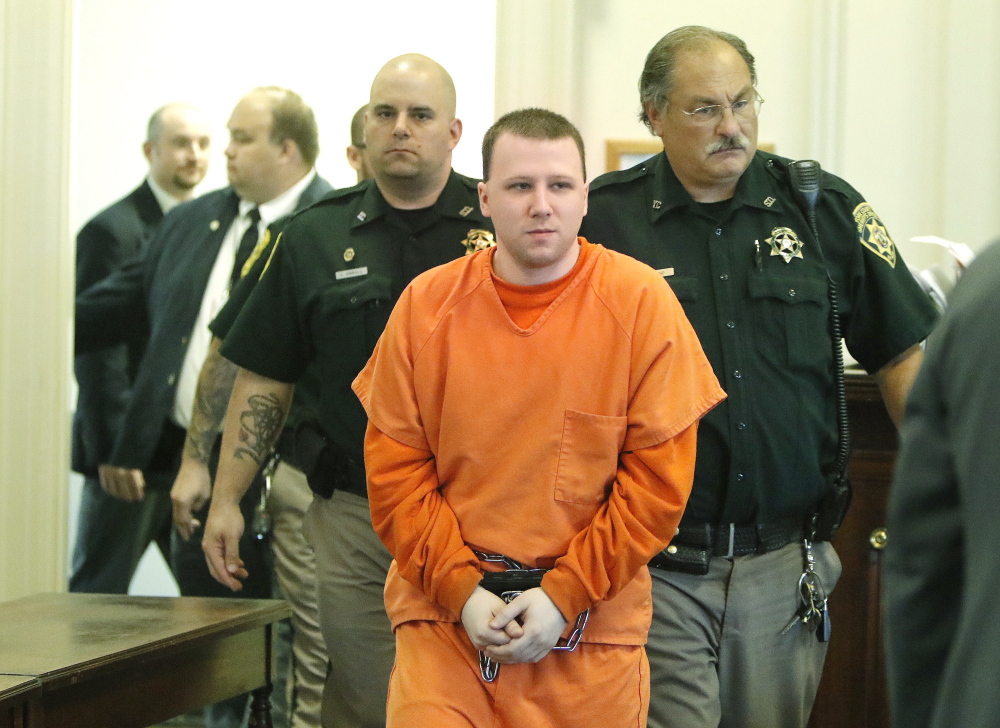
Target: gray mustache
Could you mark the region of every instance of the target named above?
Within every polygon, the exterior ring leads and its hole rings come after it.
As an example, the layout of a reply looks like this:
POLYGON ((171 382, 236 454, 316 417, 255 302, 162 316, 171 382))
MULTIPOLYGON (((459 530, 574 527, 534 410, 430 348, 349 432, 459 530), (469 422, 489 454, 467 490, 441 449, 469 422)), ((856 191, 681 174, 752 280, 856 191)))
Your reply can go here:
POLYGON ((733 137, 726 137, 718 140, 709 145, 706 149, 707 154, 733 149, 747 149, 750 145, 749 139, 744 135, 741 134, 733 137))

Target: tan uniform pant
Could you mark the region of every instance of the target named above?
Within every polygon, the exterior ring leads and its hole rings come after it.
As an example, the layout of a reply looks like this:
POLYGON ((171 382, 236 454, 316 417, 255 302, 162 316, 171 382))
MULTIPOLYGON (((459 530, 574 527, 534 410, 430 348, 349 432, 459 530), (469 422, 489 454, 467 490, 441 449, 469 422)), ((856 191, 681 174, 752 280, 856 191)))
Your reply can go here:
POLYGON ((320 619, 330 661, 330 668, 323 694, 322 725, 326 728, 382 728, 385 724, 385 706, 389 677, 395 656, 395 642, 385 609, 383 592, 391 557, 373 530, 367 499, 336 490, 330 499, 315 498, 305 518, 306 537, 315 550, 319 595, 320 619))
POLYGON ((501 665, 496 680, 490 684, 481 679, 477 652, 460 623, 408 622, 397 627, 397 659, 390 683, 387 728, 628 728, 645 728, 649 695, 649 667, 642 647, 581 643, 574 652, 550 652, 537 663, 501 665))
POLYGON ((268 504, 273 526, 271 540, 275 569, 282 594, 292 606, 292 648, 293 670, 289 680, 291 713, 290 728, 314 728, 320 725, 322 693, 327 671, 327 654, 319 622, 318 595, 315 556, 304 535, 303 520, 313 498, 303 473, 282 461, 273 476, 268 504))

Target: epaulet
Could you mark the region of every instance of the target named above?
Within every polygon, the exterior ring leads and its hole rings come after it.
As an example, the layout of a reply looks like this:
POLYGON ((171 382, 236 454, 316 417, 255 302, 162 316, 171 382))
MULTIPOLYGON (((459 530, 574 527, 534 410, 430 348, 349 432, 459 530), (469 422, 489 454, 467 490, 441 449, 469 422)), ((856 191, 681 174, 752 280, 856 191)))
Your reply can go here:
POLYGON ((365 180, 358 184, 348 187, 334 189, 326 194, 310 206, 311 207, 340 202, 344 200, 356 197, 364 194, 367 189, 374 182, 370 180, 365 180))
POLYGON ((465 175, 457 172, 453 172, 454 176, 467 188, 474 192, 478 192, 478 184, 481 180, 465 176, 465 175))
POLYGON ((757 155, 764 160, 766 170, 776 179, 784 181, 788 177, 787 170, 788 164, 793 160, 768 152, 762 150, 758 150, 757 155))
POLYGON ((643 162, 628 169, 610 172, 600 175, 591 182, 590 187, 591 192, 601 188, 610 186, 630 183, 636 180, 643 178, 652 173, 649 165, 643 162))
MULTIPOLYGON (((774 178, 784 185, 789 184, 789 177, 788 166, 793 160, 760 150, 759 154, 764 158, 766 168, 774 178)), ((849 196, 857 194, 849 184, 838 176, 823 170, 822 175, 822 190, 833 191, 845 196, 849 196)))
POLYGON ((330 190, 317 200, 300 209, 293 211, 274 220, 268 227, 276 234, 284 230, 294 220, 313 209, 335 201, 341 199, 347 198, 357 193, 357 189, 358 185, 351 187, 330 190))

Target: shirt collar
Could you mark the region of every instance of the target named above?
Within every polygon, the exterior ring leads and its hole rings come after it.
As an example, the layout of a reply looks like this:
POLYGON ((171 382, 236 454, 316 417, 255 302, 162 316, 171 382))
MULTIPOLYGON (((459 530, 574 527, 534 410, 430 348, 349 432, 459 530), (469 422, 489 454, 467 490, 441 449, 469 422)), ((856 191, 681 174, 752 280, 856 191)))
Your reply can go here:
POLYGON ((277 219, 293 212, 297 207, 300 196, 316 176, 316 171, 313 167, 304 177, 278 196, 267 202, 257 205, 252 202, 241 199, 239 205, 239 216, 246 216, 254 206, 259 208, 262 223, 265 227, 277 219))
MULTIPOLYGON (((783 212, 782 198, 783 194, 782 189, 772 171, 776 161, 758 150, 739 180, 732 199, 732 209, 744 205, 774 212, 783 212)), ((655 179, 654 198, 651 202, 651 219, 655 221, 669 210, 693 204, 693 199, 674 173, 664 153, 660 153, 648 162, 655 179), (663 199, 656 199, 657 195, 663 199)))
POLYGON ((147 176, 146 180, 164 215, 169 212, 175 207, 185 201, 175 197, 166 191, 159 185, 155 181, 151 176, 147 176))
POLYGON ((744 205, 774 212, 784 212, 783 200, 787 200, 788 189, 780 183, 777 174, 780 161, 769 155, 758 151, 740 179, 734 197, 734 202, 739 205, 744 205))

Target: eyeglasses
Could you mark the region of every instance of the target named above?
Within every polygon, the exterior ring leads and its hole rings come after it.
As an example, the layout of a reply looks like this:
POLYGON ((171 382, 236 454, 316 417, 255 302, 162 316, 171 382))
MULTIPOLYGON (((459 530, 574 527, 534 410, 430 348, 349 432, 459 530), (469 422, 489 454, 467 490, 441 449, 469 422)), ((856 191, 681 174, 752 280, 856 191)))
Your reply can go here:
POLYGON ((758 115, 763 100, 755 91, 751 98, 740 99, 730 105, 713 104, 697 108, 691 111, 680 109, 684 114, 689 117, 697 124, 713 124, 718 123, 727 108, 731 110, 735 118, 742 120, 752 120, 758 115))

